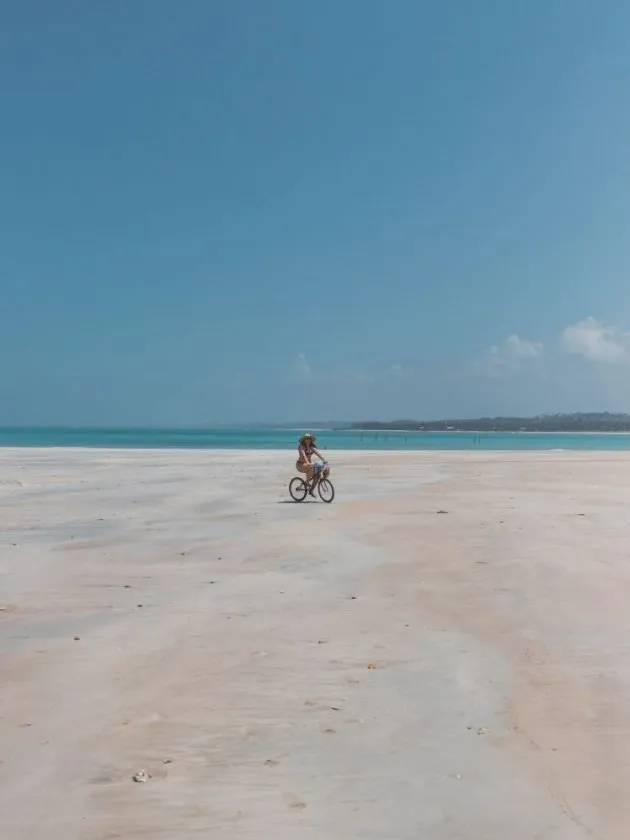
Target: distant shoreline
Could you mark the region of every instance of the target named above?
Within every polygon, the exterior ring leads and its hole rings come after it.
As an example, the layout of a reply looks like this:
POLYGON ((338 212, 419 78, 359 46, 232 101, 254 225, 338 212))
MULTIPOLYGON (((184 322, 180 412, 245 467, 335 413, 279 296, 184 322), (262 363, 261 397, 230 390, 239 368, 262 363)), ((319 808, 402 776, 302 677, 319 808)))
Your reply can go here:
MULTIPOLYGON (((397 429, 347 429, 320 429, 317 433, 319 447, 330 451, 357 450, 403 450, 410 452, 417 450, 450 450, 465 449, 474 451, 513 450, 545 450, 557 447, 576 450, 630 450, 630 432, 587 430, 576 432, 530 430, 526 431, 487 431, 458 429, 425 431, 397 429)), ((111 450, 252 450, 295 450, 300 433, 296 430, 227 429, 202 431, 172 430, 159 431, 142 429, 109 431, 102 430, 18 430, 0 431, 0 448, 71 448, 111 450)))
POLYGON ((342 429, 334 429, 335 432, 352 432, 356 434, 377 434, 384 433, 402 435, 455 435, 462 434, 495 436, 496 435, 515 435, 519 436, 530 435, 559 436, 574 435, 578 436, 613 435, 630 436, 630 429, 626 431, 619 431, 597 430, 589 431, 555 430, 551 431, 537 430, 493 430, 454 429, 444 430, 409 430, 380 428, 376 429, 342 429))
POLYGON ((375 419, 357 420, 343 425, 354 431, 369 432, 441 433, 507 434, 630 434, 630 414, 619 412, 593 411, 591 412, 564 412, 536 414, 531 416, 513 415, 487 415, 472 417, 444 417, 433 419, 398 418, 381 421, 375 419))

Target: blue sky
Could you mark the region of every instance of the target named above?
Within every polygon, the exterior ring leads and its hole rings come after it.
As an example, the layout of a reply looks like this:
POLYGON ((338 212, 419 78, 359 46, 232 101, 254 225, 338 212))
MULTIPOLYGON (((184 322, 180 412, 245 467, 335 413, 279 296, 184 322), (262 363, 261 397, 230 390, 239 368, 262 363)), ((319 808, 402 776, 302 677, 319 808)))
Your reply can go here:
POLYGON ((0 4, 0 424, 194 424, 318 418, 393 418, 630 408, 630 106, 630 4, 616 0, 538 0, 524 5, 495 0, 396 1, 196 0, 96 0, 90 3, 28 1, 0 4))

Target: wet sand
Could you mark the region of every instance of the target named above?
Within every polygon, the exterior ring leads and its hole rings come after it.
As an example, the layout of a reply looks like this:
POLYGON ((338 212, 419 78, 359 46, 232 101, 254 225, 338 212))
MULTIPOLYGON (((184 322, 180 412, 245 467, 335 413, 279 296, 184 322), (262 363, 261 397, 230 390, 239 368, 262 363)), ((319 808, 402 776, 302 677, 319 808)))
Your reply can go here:
POLYGON ((630 456, 616 453, 330 453, 338 496, 333 504, 288 502, 286 486, 292 474, 291 452, 113 452, 82 450, 1 450, 0 455, 0 837, 4 840, 175 840, 191 837, 342 840, 582 840, 627 840, 630 829, 630 489, 630 456), (151 777, 144 784, 131 779, 141 768, 151 777))

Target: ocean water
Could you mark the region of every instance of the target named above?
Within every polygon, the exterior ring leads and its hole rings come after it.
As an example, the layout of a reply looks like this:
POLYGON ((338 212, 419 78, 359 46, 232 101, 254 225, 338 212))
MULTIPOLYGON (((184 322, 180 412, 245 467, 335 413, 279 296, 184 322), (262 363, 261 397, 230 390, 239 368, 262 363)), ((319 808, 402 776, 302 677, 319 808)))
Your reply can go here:
MULTIPOLYGON (((292 449, 296 447, 300 431, 247 429, 153 429, 131 428, 108 429, 104 428, 75 429, 69 428, 0 428, 0 447, 73 447, 171 449, 292 449)), ((516 450, 630 450, 630 434, 598 434, 446 433, 363 432, 322 430, 317 432, 318 448, 330 450, 516 450)))

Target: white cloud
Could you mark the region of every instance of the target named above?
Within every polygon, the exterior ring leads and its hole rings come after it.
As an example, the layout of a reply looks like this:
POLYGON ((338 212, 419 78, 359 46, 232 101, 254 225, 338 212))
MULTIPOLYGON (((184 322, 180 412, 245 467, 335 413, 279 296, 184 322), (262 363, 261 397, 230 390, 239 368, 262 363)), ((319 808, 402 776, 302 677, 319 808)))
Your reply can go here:
POLYGON ((312 370, 304 353, 299 353, 294 360, 293 365, 293 378, 299 382, 308 382, 313 381, 314 378, 312 370))
POLYGON ((630 361, 630 333, 623 331, 616 327, 605 325, 594 317, 589 317, 567 328, 560 334, 559 347, 567 354, 579 356, 590 361, 608 363, 621 363, 630 361))
POLYGON ((385 378, 399 380, 412 378, 414 375, 414 370, 410 367, 400 364, 393 365, 385 371, 385 378))
POLYGON ((520 338, 517 334, 512 334, 500 345, 491 346, 483 357, 475 363, 474 367, 477 373, 484 375, 498 377, 504 377, 515 373, 528 363, 540 358, 544 352, 544 347, 542 343, 534 342, 520 338))
POLYGON ((343 365, 335 369, 319 370, 311 365, 306 355, 300 351, 293 359, 288 381, 295 383, 303 383, 324 382, 352 385, 367 385, 389 380, 406 380, 411 379, 416 375, 412 367, 401 364, 394 364, 387 368, 376 373, 364 370, 347 365, 343 365))
POLYGON ((330 377, 332 382, 341 382, 349 384, 368 384, 373 382, 373 378, 370 374, 348 367, 343 367, 334 372, 330 377))
POLYGON ((511 334, 501 347, 496 347, 492 348, 494 352, 499 354, 508 359, 533 359, 541 356, 544 348, 542 344, 519 338, 516 334, 511 334))
POLYGON ((294 383, 310 383, 319 382, 342 383, 350 385, 356 385, 372 383, 375 378, 370 374, 348 366, 343 366, 332 371, 322 372, 313 368, 304 353, 298 353, 292 363, 290 377, 290 381, 294 383))

